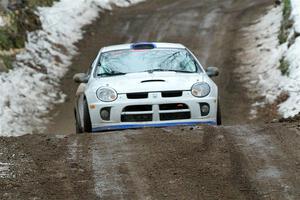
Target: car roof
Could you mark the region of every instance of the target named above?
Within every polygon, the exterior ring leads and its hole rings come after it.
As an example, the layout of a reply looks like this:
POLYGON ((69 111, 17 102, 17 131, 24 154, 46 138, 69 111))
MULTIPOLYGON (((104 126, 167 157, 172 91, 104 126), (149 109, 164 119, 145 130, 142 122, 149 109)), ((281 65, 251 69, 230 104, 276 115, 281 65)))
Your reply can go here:
POLYGON ((106 52, 120 50, 132 49, 132 46, 135 45, 152 45, 156 47, 154 48, 175 48, 183 49, 187 48, 183 45, 178 43, 169 43, 151 42, 142 42, 138 43, 131 43, 125 44, 115 45, 104 47, 101 50, 101 52, 106 52))

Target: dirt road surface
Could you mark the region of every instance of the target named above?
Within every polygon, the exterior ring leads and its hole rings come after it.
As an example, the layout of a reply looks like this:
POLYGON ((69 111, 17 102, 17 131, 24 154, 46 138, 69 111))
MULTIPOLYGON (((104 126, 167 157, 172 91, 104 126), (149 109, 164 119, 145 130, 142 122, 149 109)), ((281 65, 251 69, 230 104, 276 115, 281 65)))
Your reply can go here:
POLYGON ((300 199, 300 123, 284 123, 264 124, 264 114, 260 115, 256 120, 249 121, 251 101, 234 71, 238 66, 235 55, 237 45, 242 36, 240 30, 257 20, 273 2, 272 0, 150 0, 127 9, 116 8, 113 12, 106 11, 91 25, 86 28, 85 38, 77 44, 79 53, 73 61, 70 71, 62 82, 62 89, 68 96, 67 102, 56 107, 50 114, 52 119, 45 134, 28 135, 16 138, 0 138, 0 199, 111 199, 247 199, 251 200, 262 199, 272 200, 291 199, 300 199), (205 66, 218 66, 222 74, 216 80, 220 88, 224 126, 218 127, 184 127, 143 129, 79 135, 74 135, 73 102, 76 86, 72 81, 73 73, 85 71, 101 46, 134 41, 162 41, 183 43, 194 52, 205 66))
POLYGON ((89 135, 29 135, 18 138, 4 138, 0 139, 1 152, 0 157, 1 163, 6 163, 7 168, 0 164, 0 195, 2 199, 231 199, 277 199, 300 199, 300 144, 300 133, 296 125, 286 124, 271 125, 257 126, 249 125, 218 127, 187 127, 135 130, 89 135))

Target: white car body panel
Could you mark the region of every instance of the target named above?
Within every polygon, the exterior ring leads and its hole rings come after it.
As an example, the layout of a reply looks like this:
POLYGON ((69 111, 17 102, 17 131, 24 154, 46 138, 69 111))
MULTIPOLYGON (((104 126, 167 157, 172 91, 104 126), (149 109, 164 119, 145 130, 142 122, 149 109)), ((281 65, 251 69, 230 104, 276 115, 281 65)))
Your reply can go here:
POLYGON ((87 88, 92 92, 96 90, 100 87, 110 87, 114 89, 119 93, 133 93, 137 92, 158 91, 183 90, 190 90, 193 84, 197 82, 209 82, 214 83, 204 74, 198 74, 196 73, 192 74, 188 74, 172 72, 154 72, 150 74, 147 72, 142 73, 136 73, 128 74, 121 76, 107 77, 97 78, 91 81, 87 88))

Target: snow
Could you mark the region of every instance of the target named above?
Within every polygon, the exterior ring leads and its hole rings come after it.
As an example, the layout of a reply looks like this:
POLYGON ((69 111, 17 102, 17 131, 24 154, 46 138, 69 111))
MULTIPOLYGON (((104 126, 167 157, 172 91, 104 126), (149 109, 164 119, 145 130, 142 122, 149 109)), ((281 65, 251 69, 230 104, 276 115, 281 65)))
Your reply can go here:
MULTIPOLYGON (((289 83, 286 87, 286 90, 289 91, 290 98, 285 102, 281 104, 279 109, 280 113, 282 113, 284 117, 288 117, 293 116, 299 113, 300 111, 300 55, 300 37, 298 36, 292 46, 290 46, 285 55, 287 60, 289 64, 289 83)), ((292 6, 292 12, 291 16, 294 21, 294 28, 295 32, 300 33, 300 1, 298 0, 291 0, 292 6)))
MULTIPOLYGON (((281 47, 278 45, 278 41, 277 37, 280 26, 280 22, 282 18, 281 13, 282 12, 280 7, 272 9, 254 25, 244 30, 245 34, 244 45, 243 43, 244 49, 240 54, 239 57, 242 58, 242 65, 239 71, 243 75, 243 80, 247 83, 247 87, 254 92, 256 91, 263 96, 265 96, 267 101, 272 102, 275 100, 281 89, 278 85, 279 80, 278 78, 282 79, 281 72, 277 69, 279 65, 279 61, 283 54, 285 50, 285 46, 281 47)), ((260 105, 258 102, 255 104, 260 105)))
MULTIPOLYGON (((289 48, 287 43, 279 45, 278 36, 282 18, 282 7, 277 7, 269 10, 267 14, 264 16, 255 24, 245 30, 245 39, 244 50, 240 53, 240 57, 243 58, 241 62, 243 63, 238 72, 244 75, 243 79, 250 92, 257 93, 261 96, 265 97, 265 101, 262 103, 273 103, 281 93, 288 93, 289 97, 286 101, 280 104, 278 110, 283 117, 288 117, 296 115, 300 112, 300 38, 298 37, 295 42, 289 48), (289 64, 289 75, 282 75, 281 71, 277 68, 280 66, 280 61, 283 57, 289 64)), ((297 29, 300 19, 297 14, 293 14, 292 16, 295 21, 294 29, 297 29)), ((298 0, 293 1, 293 13, 300 8, 298 0), (296 4, 299 7, 295 7, 296 4)), ((262 102, 256 102, 254 106, 257 105, 261 106, 262 102)), ((251 113, 256 113, 252 109, 251 113)))
POLYGON ((300 1, 298 0, 291 0, 292 12, 291 16, 295 23, 294 24, 294 28, 297 33, 300 33, 300 1))
POLYGON ((55 104, 63 102, 65 97, 58 89, 60 79, 64 76, 71 62, 72 57, 76 54, 76 48, 74 44, 83 37, 82 27, 92 22, 98 15, 99 11, 104 10, 111 10, 113 5, 121 7, 126 7, 145 0, 75 0, 62 0, 57 2, 51 7, 38 8, 38 14, 41 20, 43 29, 35 32, 28 33, 28 42, 26 43, 25 50, 17 55, 16 60, 13 64, 13 69, 6 73, 0 73, 0 136, 19 136, 25 134, 38 132, 42 132, 47 121, 44 117, 55 104))
POLYGON ((1 16, 0 17, 0 27, 2 27, 6 25, 4 18, 1 16))

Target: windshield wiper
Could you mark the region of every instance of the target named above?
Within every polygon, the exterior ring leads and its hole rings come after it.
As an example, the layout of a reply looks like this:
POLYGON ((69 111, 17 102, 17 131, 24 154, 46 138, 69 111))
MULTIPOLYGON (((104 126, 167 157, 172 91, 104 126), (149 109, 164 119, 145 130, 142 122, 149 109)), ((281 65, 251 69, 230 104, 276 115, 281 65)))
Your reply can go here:
POLYGON ((176 70, 165 70, 167 71, 171 71, 181 73, 196 73, 192 71, 176 70))
POLYGON ((154 73, 152 72, 161 71, 166 71, 168 70, 160 69, 152 69, 151 70, 147 70, 144 72, 154 73))
POLYGON ((145 71, 146 72, 152 73, 157 71, 168 72, 168 71, 182 73, 194 73, 196 72, 188 71, 180 70, 166 69, 153 69, 145 71))
POLYGON ((126 75, 126 73, 122 72, 114 71, 110 71, 112 72, 107 73, 109 72, 105 73, 100 73, 96 75, 98 76, 113 76, 126 75))

